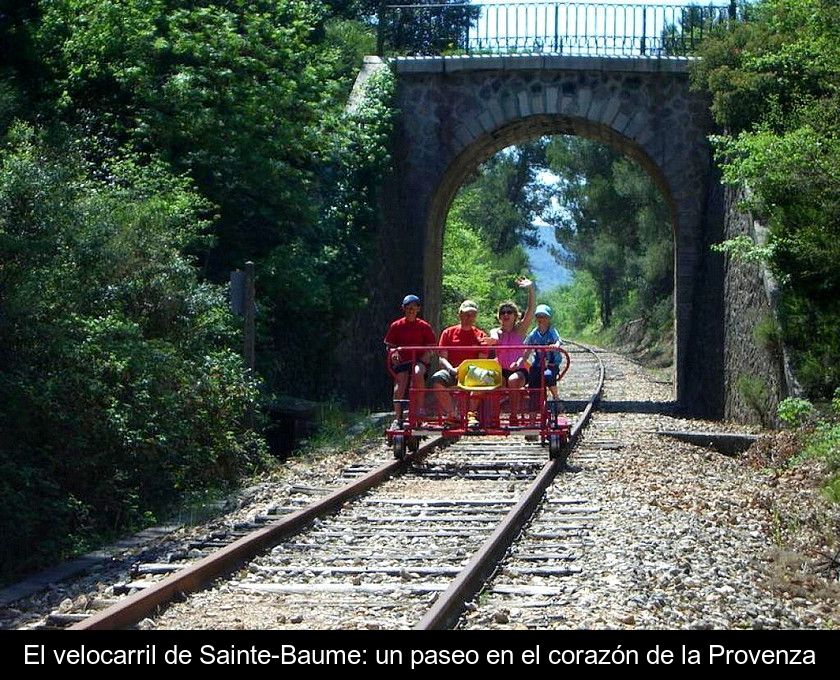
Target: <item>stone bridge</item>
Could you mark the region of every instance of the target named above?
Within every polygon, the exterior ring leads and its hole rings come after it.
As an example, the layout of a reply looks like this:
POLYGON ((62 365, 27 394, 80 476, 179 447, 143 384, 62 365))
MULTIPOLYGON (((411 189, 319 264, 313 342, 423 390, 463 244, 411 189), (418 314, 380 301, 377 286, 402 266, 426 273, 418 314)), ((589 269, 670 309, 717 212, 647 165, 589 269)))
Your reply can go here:
MULTIPOLYGON (((399 315, 398 302, 406 291, 420 292, 424 299, 424 315, 439 332, 443 228, 448 210, 459 187, 479 164, 506 147, 545 135, 573 134, 604 142, 637 161, 655 180, 670 207, 675 251, 675 400, 682 411, 719 416, 722 409, 722 264, 709 254, 708 245, 721 239, 723 219, 722 196, 707 142, 711 124, 707 103, 689 90, 687 58, 611 58, 528 55, 401 58, 390 62, 397 75, 398 119, 394 142, 395 173, 383 188, 381 206, 386 222, 379 243, 379 256, 372 279, 370 307, 358 318, 352 335, 360 340, 375 362, 381 362, 381 339, 388 322, 399 315)), ((386 383, 372 375, 363 379, 365 394, 387 394, 386 383)), ((385 66, 375 58, 367 58, 363 74, 385 66)))

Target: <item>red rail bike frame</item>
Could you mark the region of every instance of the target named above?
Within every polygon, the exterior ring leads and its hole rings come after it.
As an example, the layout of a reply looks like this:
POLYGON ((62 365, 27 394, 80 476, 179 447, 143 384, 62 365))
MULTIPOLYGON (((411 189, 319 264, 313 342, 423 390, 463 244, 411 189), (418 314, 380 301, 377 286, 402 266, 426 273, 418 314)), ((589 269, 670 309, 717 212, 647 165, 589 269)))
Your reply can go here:
MULTIPOLYGON (((563 366, 558 366, 557 385, 569 370, 570 356, 563 347, 531 345, 475 346, 476 358, 490 354, 497 348, 516 350, 532 357, 532 364, 540 364, 540 384, 517 389, 510 388, 505 385, 487 391, 462 387, 446 388, 416 388, 411 385, 415 367, 422 356, 428 352, 435 354, 441 351, 465 351, 464 346, 408 346, 391 349, 386 356, 386 366, 392 377, 396 379, 395 365, 410 363, 407 379, 407 395, 394 401, 402 405, 403 419, 385 433, 390 443, 397 436, 408 438, 420 435, 433 434, 451 437, 490 435, 504 436, 516 433, 539 435, 542 444, 553 434, 559 434, 564 441, 568 435, 569 421, 558 412, 559 403, 546 401, 545 368, 549 354, 561 355, 563 366), (479 424, 467 422, 470 412, 479 424)), ((432 376, 427 374, 426 381, 432 376)))

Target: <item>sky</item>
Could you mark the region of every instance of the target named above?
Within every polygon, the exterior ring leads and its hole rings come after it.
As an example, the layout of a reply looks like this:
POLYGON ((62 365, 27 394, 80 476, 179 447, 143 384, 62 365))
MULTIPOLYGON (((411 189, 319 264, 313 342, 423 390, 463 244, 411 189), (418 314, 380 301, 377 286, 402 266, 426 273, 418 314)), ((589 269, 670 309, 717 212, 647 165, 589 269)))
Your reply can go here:
POLYGON ((470 32, 470 45, 473 50, 507 51, 511 49, 543 51, 585 55, 608 54, 632 54, 649 53, 667 25, 679 22, 683 8, 691 5, 707 7, 711 4, 723 8, 728 6, 727 0, 715 0, 711 3, 685 0, 631 0, 627 3, 593 2, 531 2, 513 3, 508 0, 473 0, 472 4, 483 5, 482 14, 470 32))

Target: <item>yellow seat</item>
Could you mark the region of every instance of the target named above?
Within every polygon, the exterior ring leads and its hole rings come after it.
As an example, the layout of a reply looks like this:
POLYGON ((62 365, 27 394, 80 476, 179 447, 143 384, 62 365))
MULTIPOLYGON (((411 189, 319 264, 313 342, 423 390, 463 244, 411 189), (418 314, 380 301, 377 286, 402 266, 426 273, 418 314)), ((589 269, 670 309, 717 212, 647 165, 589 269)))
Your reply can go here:
POLYGON ((502 385, 502 368, 497 359, 469 359, 464 361, 458 366, 457 377, 458 387, 465 390, 474 391, 487 391, 496 389, 502 385))

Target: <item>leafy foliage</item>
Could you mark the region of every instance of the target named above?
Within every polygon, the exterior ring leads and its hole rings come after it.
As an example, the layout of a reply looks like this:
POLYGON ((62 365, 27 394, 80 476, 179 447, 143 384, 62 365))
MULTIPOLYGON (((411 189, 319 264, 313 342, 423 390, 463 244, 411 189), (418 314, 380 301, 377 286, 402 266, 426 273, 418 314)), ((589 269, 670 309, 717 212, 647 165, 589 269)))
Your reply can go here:
POLYGON ((836 3, 831 0, 764 0, 750 7, 748 19, 720 30, 702 44, 692 75, 695 86, 710 93, 713 115, 727 133, 714 139, 727 183, 748 186, 752 197, 748 207, 769 225, 769 241, 761 249, 734 243, 727 246, 733 254, 744 252, 767 261, 783 285, 781 317, 785 339, 793 351, 800 379, 811 395, 825 398, 840 381, 840 345, 836 330, 840 322, 840 180, 840 135, 836 124, 840 113, 840 31, 836 3))
POLYGON ((766 262, 772 254, 772 248, 766 245, 762 246, 755 243, 751 237, 743 234, 718 244, 712 245, 712 251, 725 253, 740 261, 755 263, 766 262))
POLYGON ((382 33, 387 45, 398 54, 409 55, 424 55, 450 53, 468 48, 467 41, 468 30, 479 17, 481 9, 477 7, 471 7, 462 0, 419 0, 411 3, 412 7, 404 6, 389 10, 383 17, 382 33), (420 7, 427 4, 428 8, 420 7))
POLYGON ((264 318, 267 353, 273 360, 264 363, 264 371, 271 383, 292 382, 313 396, 328 396, 322 391, 329 388, 301 357, 319 361, 330 356, 343 319, 365 304, 364 275, 368 265, 379 218, 377 188, 390 167, 389 145, 395 113, 392 105, 395 81, 392 72, 386 69, 372 76, 366 88, 364 99, 354 111, 332 118, 326 122, 329 144, 324 151, 325 164, 320 197, 324 213, 314 232, 298 234, 291 244, 274 249, 264 261, 266 303, 267 309, 264 318), (289 317, 302 332, 295 334, 288 333, 289 317), (284 275, 293 262, 293 276, 284 275), (310 329, 319 329, 315 336, 310 329))
POLYGON ((475 178, 464 186, 459 197, 459 212, 467 222, 478 228, 494 254, 501 255, 518 246, 538 246, 539 242, 534 221, 544 210, 548 198, 545 190, 538 180, 538 175, 545 167, 546 140, 535 140, 505 150, 495 155, 479 167, 475 178))
POLYGON ((50 554, 78 548, 92 535, 141 521, 192 488, 225 483, 261 460, 264 446, 246 418, 257 397, 257 381, 242 371, 241 339, 227 311, 222 288, 207 281, 223 281, 248 258, 257 262, 259 315, 258 364, 269 380, 262 390, 317 395, 310 366, 326 357, 343 317, 365 301, 361 281, 375 224, 373 187, 388 165, 385 149, 391 123, 388 75, 372 88, 371 100, 351 117, 341 115, 363 55, 373 50, 375 2, 318 3, 307 0, 29 0, 0 7, 0 138, 9 133, 0 157, 0 458, 6 503, 0 523, 14 548, 1 568, 25 568, 50 554), (52 527, 42 518, 54 512, 52 527))
POLYGON ((682 6, 678 20, 674 15, 675 23, 667 22, 661 32, 659 38, 662 50, 666 55, 683 56, 695 49, 720 24, 730 19, 730 10, 710 5, 707 7, 697 4, 682 6))
POLYGON ((206 229, 206 203, 185 181, 164 173, 156 163, 141 168, 129 159, 113 163, 109 181, 97 180, 70 145, 54 149, 30 127, 15 125, 0 156, 0 403, 0 465, 6 490, 0 525, 7 544, 0 570, 36 565, 49 551, 72 549, 76 539, 141 521, 146 510, 164 508, 182 488, 233 479, 239 472, 261 461, 262 441, 245 424, 246 409, 257 399, 256 385, 245 375, 240 357, 229 349, 236 337, 221 288, 198 282, 194 266, 180 253, 206 229))
POLYGON ((474 195, 461 195, 457 197, 447 219, 443 247, 442 318, 441 322, 443 327, 458 323, 457 309, 464 299, 471 299, 477 303, 479 310, 478 325, 486 330, 496 325, 496 307, 500 302, 514 297, 516 276, 527 271, 527 257, 519 246, 502 255, 496 255, 477 225, 469 221, 470 203, 474 195))
POLYGON ((289 242, 290 236, 315 221, 310 202, 300 200, 310 189, 319 147, 315 122, 324 103, 337 92, 338 82, 330 76, 338 50, 317 49, 310 38, 319 16, 312 3, 293 1, 178 2, 123 0, 58 0, 45 5, 36 36, 47 76, 41 84, 49 101, 57 101, 63 120, 85 126, 114 145, 141 151, 155 149, 176 173, 188 172, 203 195, 221 208, 215 225, 216 247, 208 254, 210 270, 221 278, 248 259, 259 259, 272 248, 289 242))
POLYGON ((346 19, 371 19, 376 15, 377 11, 381 4, 381 0, 323 0, 324 4, 328 9, 329 13, 334 16, 346 19))
POLYGON ((325 32, 324 41, 325 45, 330 51, 334 51, 335 55, 331 76, 335 83, 332 89, 337 91, 344 87, 340 95, 334 92, 334 96, 340 96, 341 101, 345 100, 365 56, 375 54, 376 50, 376 44, 375 37, 370 28, 363 23, 355 20, 334 18, 325 22, 325 32))
POLYGON ((554 137, 546 151, 550 169, 560 177, 557 195, 557 207, 545 219, 555 225, 555 237, 561 247, 554 249, 556 258, 570 266, 587 271, 596 289, 601 320, 604 327, 610 326, 615 307, 623 307, 622 320, 648 315, 660 300, 669 296, 673 286, 673 239, 666 206, 661 194, 649 177, 635 164, 604 145, 584 139, 571 137, 554 137))
POLYGON ((581 269, 573 272, 571 283, 557 288, 541 296, 552 308, 553 312, 552 324, 561 331, 561 336, 570 336, 586 340, 594 337, 601 328, 599 302, 595 284, 590 273, 581 269))
POLYGON ((812 430, 805 430, 804 443, 801 453, 797 456, 798 460, 814 459, 822 462, 826 473, 823 489, 825 496, 835 503, 840 503, 840 424, 835 416, 819 420, 812 430))
MULTIPOLYGON (((311 384, 280 385, 267 352, 275 352, 290 334, 287 319, 301 308, 310 314, 297 317, 291 335, 297 337, 312 319, 315 303, 333 309, 331 296, 343 290, 345 310, 364 302, 357 281, 370 235, 350 235, 360 222, 335 213, 342 194, 352 197, 350 210, 359 211, 371 180, 355 170, 363 157, 370 168, 386 159, 371 143, 383 148, 382 131, 390 126, 391 115, 371 110, 367 119, 343 120, 341 112, 363 56, 374 49, 374 34, 368 23, 375 5, 368 2, 324 4, 301 0, 216 1, 130 0, 58 0, 42 5, 37 21, 19 23, 36 51, 37 68, 33 86, 43 119, 61 121, 75 128, 84 156, 107 173, 113 155, 157 157, 175 175, 186 174, 216 212, 206 239, 192 243, 188 250, 199 257, 206 276, 219 282, 248 259, 256 261, 262 326, 259 352, 274 389, 305 392, 311 384), (291 273, 277 287, 266 278, 280 270, 291 273)), ((321 343, 295 359, 296 367, 323 355, 321 343)), ((338 320, 330 315, 324 346, 333 340, 338 320)))
POLYGON ((718 122, 732 134, 752 130, 756 123, 770 123, 775 130, 789 129, 808 105, 831 95, 836 89, 839 23, 836 14, 836 4, 831 0, 762 0, 750 7, 746 19, 719 27, 712 36, 700 45, 699 54, 702 58, 692 68, 692 79, 695 85, 709 91, 712 97, 712 112, 718 122))
POLYGON ((807 400, 800 398, 795 398, 791 397, 783 400, 778 407, 778 416, 782 423, 789 427, 796 427, 802 424, 813 412, 813 405, 807 400))

